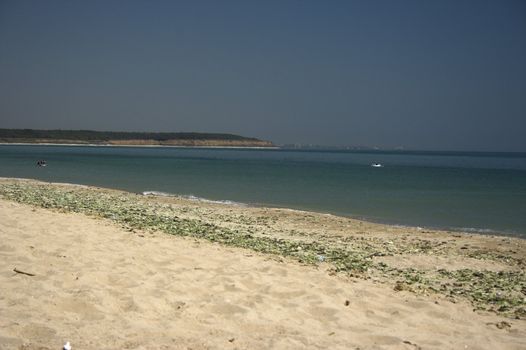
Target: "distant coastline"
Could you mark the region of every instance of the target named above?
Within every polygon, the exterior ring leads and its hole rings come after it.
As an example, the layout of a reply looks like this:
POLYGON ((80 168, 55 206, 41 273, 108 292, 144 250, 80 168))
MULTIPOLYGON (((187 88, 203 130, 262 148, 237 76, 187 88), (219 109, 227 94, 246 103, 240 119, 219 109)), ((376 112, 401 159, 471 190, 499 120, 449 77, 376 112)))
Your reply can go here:
POLYGON ((0 146, 53 146, 82 147, 109 147, 124 148, 128 147, 133 148, 157 148, 155 147, 164 148, 207 148, 212 149, 216 148, 221 149, 225 148, 232 149, 280 149, 280 147, 275 145, 269 146, 257 146, 241 145, 237 146, 231 145, 179 145, 153 144, 122 144, 100 143, 57 143, 25 142, 0 142, 0 146))
POLYGON ((81 130, 46 130, 24 129, 0 129, 0 144, 23 145, 56 145, 79 146, 129 146, 133 147, 142 146, 204 147, 261 148, 269 148, 276 147, 272 142, 253 138, 230 134, 204 133, 130 132, 124 132, 81 130))

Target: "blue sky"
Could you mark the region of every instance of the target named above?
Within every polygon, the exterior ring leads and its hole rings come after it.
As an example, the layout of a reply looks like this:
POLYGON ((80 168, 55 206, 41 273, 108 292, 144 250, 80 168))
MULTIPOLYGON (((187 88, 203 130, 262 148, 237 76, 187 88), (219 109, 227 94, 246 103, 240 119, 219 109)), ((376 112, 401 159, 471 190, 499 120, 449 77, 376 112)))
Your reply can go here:
POLYGON ((358 145, 420 149, 500 151, 526 151, 526 3, 522 1, 372 1, 0 1, 0 127, 16 128, 225 132, 257 137, 280 143, 297 143, 333 145, 358 145))

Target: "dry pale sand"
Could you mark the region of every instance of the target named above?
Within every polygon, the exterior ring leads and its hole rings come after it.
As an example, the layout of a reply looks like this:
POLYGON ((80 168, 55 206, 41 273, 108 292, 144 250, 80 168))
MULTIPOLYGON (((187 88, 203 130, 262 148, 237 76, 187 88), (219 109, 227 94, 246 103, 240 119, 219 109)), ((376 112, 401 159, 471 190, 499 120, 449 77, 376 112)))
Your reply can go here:
POLYGON ((70 213, 61 213, 0 200, 0 349, 60 349, 64 341, 70 341, 75 349, 411 349, 526 349, 526 321, 473 312, 472 306, 465 302, 452 303, 436 295, 426 297, 403 291, 397 292, 389 285, 329 275, 325 267, 306 266, 240 249, 229 248, 206 242, 159 233, 128 232, 108 221, 70 213), (499 329, 495 324, 507 321, 512 326, 499 329), (30 276, 14 272, 14 268, 35 274, 30 276))

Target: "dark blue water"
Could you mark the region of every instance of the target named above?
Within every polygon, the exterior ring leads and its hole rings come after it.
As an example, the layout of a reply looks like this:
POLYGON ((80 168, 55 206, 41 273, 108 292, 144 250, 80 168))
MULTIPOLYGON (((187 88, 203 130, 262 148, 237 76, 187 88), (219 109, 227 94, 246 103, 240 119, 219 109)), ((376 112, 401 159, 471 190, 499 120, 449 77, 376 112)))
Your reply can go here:
POLYGON ((6 146, 0 146, 0 176, 31 178, 49 181, 75 183, 122 189, 135 192, 154 191, 271 206, 278 206, 333 213, 387 223, 453 229, 466 229, 482 232, 499 232, 517 234, 526 237, 526 154, 509 153, 360 152, 209 149, 40 146, 6 146), (35 166, 38 159, 45 159, 49 165, 44 168, 35 166), (371 162, 382 162, 383 168, 370 167, 371 162))

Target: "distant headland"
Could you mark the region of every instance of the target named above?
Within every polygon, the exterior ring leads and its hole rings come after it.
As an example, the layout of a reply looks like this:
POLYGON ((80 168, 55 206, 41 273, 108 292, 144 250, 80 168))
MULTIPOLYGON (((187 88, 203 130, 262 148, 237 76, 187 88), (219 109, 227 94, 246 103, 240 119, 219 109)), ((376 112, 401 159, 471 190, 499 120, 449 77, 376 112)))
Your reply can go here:
POLYGON ((180 132, 126 132, 82 130, 47 130, 25 129, 0 129, 0 143, 49 144, 99 145, 134 146, 164 146, 209 147, 276 147, 272 142, 232 134, 210 133, 180 132))

